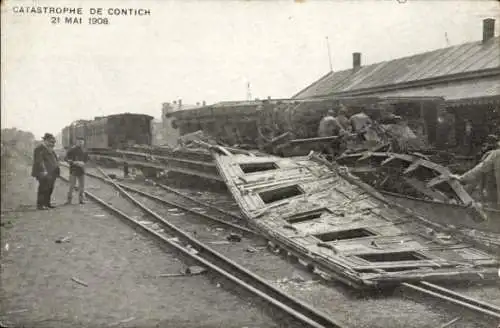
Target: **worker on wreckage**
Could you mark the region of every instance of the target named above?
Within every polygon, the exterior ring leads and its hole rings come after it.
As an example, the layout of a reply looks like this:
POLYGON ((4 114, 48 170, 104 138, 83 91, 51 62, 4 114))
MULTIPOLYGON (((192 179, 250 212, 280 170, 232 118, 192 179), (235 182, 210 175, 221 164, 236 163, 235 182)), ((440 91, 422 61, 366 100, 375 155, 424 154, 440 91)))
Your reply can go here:
POLYGON ((334 110, 329 110, 319 123, 318 133, 318 137, 325 137, 338 136, 339 138, 332 141, 326 142, 323 148, 325 152, 333 157, 342 153, 346 150, 348 143, 369 146, 378 144, 380 139, 375 128, 374 122, 371 117, 364 112, 360 112, 348 117, 349 109, 345 105, 341 104, 336 117, 334 110))
POLYGON ((500 208, 500 141, 497 141, 497 147, 484 155, 481 161, 473 168, 461 175, 451 175, 450 177, 466 184, 473 185, 479 184, 486 189, 486 200, 493 203, 496 208, 500 208))
POLYGON ((348 115, 349 111, 348 107, 347 107, 343 104, 341 104, 338 113, 339 114, 335 117, 340 126, 346 131, 350 131, 351 129, 351 125, 349 121, 348 115))
POLYGON ((380 143, 380 138, 377 131, 377 126, 372 118, 363 111, 355 114, 350 117, 349 120, 351 127, 352 135, 355 139, 357 144, 370 148, 380 143))
POLYGON ((342 138, 340 138, 346 134, 346 131, 335 116, 335 110, 328 110, 327 114, 322 118, 319 124, 317 136, 320 137, 329 137, 338 136, 338 139, 330 141, 325 142, 322 150, 334 158, 335 156, 340 154, 341 150, 342 138))

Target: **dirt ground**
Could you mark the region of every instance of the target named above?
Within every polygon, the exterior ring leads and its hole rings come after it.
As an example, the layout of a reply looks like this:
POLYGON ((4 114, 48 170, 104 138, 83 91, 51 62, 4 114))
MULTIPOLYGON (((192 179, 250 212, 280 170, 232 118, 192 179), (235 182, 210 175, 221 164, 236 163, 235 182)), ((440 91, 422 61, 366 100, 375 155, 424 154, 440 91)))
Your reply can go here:
MULTIPOLYGON (((7 327, 246 327, 280 327, 273 320, 248 301, 226 291, 202 275, 186 277, 155 277, 163 273, 177 273, 186 266, 179 260, 101 209, 95 204, 63 206, 47 211, 35 211, 35 203, 37 182, 30 176, 30 169, 27 162, 18 160, 2 165, 1 270, 0 322, 7 327), (55 242, 66 237, 62 243, 55 242)), ((54 194, 55 204, 64 203, 67 186, 58 180, 54 194)))

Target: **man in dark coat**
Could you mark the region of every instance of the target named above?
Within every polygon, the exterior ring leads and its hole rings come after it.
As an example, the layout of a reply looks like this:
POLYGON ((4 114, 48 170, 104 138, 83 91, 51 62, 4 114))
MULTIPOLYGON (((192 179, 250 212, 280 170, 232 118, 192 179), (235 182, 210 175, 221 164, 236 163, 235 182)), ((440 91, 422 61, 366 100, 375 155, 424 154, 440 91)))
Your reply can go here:
POLYGON ((83 148, 84 144, 84 139, 77 139, 77 144, 67 151, 65 159, 70 165, 70 184, 66 204, 71 204, 72 200, 72 194, 78 180, 79 200, 80 204, 84 204, 85 171, 84 166, 88 159, 88 155, 83 148))
POLYGON ((41 210, 45 210, 49 208, 54 208, 55 206, 51 205, 51 197, 54 187, 55 182, 60 173, 60 170, 57 156, 53 149, 56 141, 54 136, 50 133, 46 133, 43 138, 43 142, 34 149, 34 158, 31 175, 37 179, 39 183, 37 197, 37 209, 41 210))

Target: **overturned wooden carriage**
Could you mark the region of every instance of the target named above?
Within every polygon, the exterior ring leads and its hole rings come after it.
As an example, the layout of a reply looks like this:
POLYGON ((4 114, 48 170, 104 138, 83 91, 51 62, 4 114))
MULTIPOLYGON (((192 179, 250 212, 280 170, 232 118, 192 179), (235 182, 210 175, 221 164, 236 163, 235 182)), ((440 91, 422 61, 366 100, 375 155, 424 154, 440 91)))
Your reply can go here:
POLYGON ((468 240, 444 230, 412 212, 388 201, 373 189, 348 173, 336 168, 315 155, 301 158, 283 158, 272 156, 256 156, 241 154, 233 154, 221 147, 217 147, 214 154, 217 167, 229 189, 247 219, 258 231, 278 245, 293 257, 298 258, 309 265, 355 287, 371 287, 423 279, 427 281, 448 280, 498 279, 498 259, 475 247, 468 240))

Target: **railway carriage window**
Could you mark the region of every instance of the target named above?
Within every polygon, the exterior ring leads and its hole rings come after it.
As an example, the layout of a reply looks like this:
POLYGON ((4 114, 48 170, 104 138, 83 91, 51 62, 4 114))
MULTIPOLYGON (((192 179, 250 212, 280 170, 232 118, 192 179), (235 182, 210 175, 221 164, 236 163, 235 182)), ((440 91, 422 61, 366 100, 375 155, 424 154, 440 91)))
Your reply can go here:
POLYGON ((412 251, 404 251, 402 252, 391 252, 381 253, 361 254, 357 254, 356 256, 365 260, 369 262, 388 262, 411 261, 418 261, 427 260, 427 257, 419 253, 412 251))
POLYGON ((265 171, 270 170, 274 170, 278 168, 277 164, 274 162, 265 162, 263 163, 243 163, 239 164, 239 165, 241 169, 244 173, 251 173, 265 171))
POLYGON ((293 185, 285 187, 278 188, 258 193, 258 194, 264 203, 267 204, 273 203, 282 200, 303 194, 303 190, 297 185, 293 185))
POLYGON ((324 242, 334 241, 335 240, 341 240, 361 238, 366 237, 375 236, 376 234, 366 229, 362 228, 355 229, 345 230, 329 232, 318 234, 313 235, 318 238, 324 242))
POLYGON ((316 219, 320 218, 324 213, 329 214, 333 213, 332 212, 326 208, 321 208, 319 209, 303 213, 297 214, 285 219, 288 223, 292 224, 310 221, 316 219))

